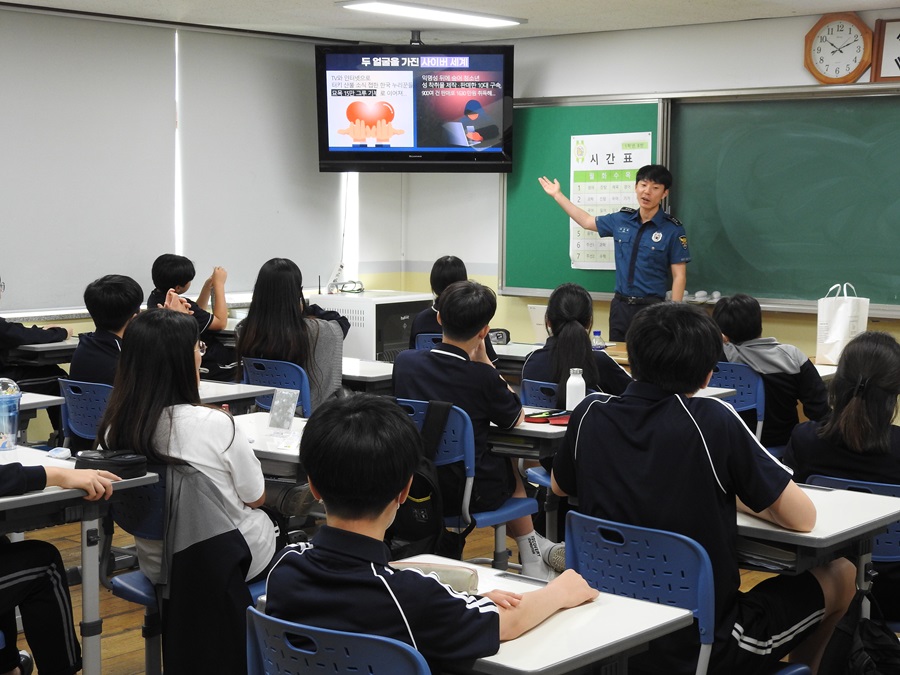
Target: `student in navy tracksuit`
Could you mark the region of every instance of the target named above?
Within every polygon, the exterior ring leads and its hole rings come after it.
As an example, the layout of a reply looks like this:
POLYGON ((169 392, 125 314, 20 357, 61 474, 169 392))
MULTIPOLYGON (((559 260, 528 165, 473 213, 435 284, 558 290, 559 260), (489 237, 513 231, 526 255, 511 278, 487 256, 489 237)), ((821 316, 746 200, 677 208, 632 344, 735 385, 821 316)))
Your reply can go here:
MULTIPOLYGON (((0 673, 27 675, 34 669, 31 656, 17 649, 15 607, 19 606, 24 630, 41 675, 67 675, 81 670, 81 651, 75 632, 66 574, 59 552, 52 544, 37 539, 12 543, 5 537, 0 536, 0 629, 4 636, 6 646, 0 650, 0 673)), ((103 471, 67 469, 55 467, 23 466, 18 463, 0 465, 0 496, 17 495, 54 486, 86 490, 88 500, 107 499, 112 495, 112 482, 120 479, 113 474, 103 471)))
POLYGON ((382 541, 401 503, 406 500, 421 451, 421 435, 404 411, 391 400, 371 395, 362 395, 326 401, 312 415, 304 430, 299 454, 314 495, 323 501, 328 520, 310 542, 288 546, 277 557, 267 579, 267 613, 278 618, 334 630, 375 634, 402 641, 416 648, 430 662, 473 659, 496 653, 500 641, 516 638, 560 609, 576 606, 598 596, 576 572, 569 570, 542 589, 522 595, 497 590, 480 596, 456 591, 417 570, 391 568, 388 548, 382 541))

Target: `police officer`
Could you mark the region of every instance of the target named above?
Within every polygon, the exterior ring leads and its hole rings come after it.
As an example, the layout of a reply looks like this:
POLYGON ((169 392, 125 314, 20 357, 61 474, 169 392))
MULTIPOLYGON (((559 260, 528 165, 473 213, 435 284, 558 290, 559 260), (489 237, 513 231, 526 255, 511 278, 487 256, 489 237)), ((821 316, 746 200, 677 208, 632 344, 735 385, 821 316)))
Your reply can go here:
POLYGON ((615 293, 610 309, 609 327, 611 340, 622 341, 635 314, 645 306, 664 301, 668 287, 669 273, 672 278, 672 301, 682 301, 686 282, 686 263, 691 260, 686 233, 681 223, 660 208, 661 201, 668 195, 672 182, 672 175, 664 165, 646 165, 639 170, 636 177, 635 191, 639 209, 624 207, 619 212, 595 217, 574 204, 563 194, 558 180, 540 176, 539 182, 547 194, 554 198, 569 217, 585 229, 597 231, 600 236, 613 236, 615 241, 616 278, 615 293))

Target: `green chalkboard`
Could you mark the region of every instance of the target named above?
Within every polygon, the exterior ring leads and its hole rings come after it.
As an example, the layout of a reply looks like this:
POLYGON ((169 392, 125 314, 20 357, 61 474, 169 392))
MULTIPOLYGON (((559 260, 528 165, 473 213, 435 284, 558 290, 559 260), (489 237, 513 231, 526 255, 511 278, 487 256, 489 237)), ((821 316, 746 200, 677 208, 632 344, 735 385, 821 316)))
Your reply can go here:
POLYGON ((693 261, 688 265, 688 290, 745 292, 762 298, 812 300, 821 297, 834 282, 850 282, 874 303, 900 304, 900 96, 867 96, 846 98, 673 103, 671 131, 671 168, 676 179, 670 198, 671 210, 687 228, 693 261))
POLYGON ((565 193, 570 194, 570 168, 571 136, 579 135, 648 131, 653 133, 652 156, 657 158, 659 103, 655 101, 596 105, 559 105, 516 108, 514 112, 514 165, 506 185, 506 210, 501 249, 501 293, 544 295, 563 282, 576 282, 593 292, 612 292, 614 288, 614 271, 581 270, 572 269, 569 257, 568 218, 552 199, 546 195, 536 179, 542 175, 559 179, 565 193))

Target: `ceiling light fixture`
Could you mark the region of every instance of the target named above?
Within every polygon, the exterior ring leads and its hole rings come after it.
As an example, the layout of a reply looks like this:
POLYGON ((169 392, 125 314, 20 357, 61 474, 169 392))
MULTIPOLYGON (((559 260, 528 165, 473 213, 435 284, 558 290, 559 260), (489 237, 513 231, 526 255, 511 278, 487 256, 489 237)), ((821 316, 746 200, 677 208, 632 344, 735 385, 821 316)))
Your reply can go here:
POLYGON ((350 0, 345 2, 339 2, 344 8, 407 18, 466 25, 471 27, 494 28, 513 26, 527 23, 525 19, 520 19, 441 8, 389 0, 350 0))

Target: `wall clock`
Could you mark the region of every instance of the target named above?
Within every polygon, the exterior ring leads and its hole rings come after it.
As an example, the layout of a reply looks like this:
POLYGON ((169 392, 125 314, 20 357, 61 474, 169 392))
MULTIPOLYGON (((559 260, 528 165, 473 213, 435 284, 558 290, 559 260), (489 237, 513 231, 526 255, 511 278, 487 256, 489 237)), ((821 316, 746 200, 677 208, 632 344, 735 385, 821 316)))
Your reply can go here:
POLYGON ((853 12, 824 14, 806 35, 804 61, 805 67, 823 84, 841 84, 855 82, 871 64, 872 54, 873 34, 866 24, 853 12))

